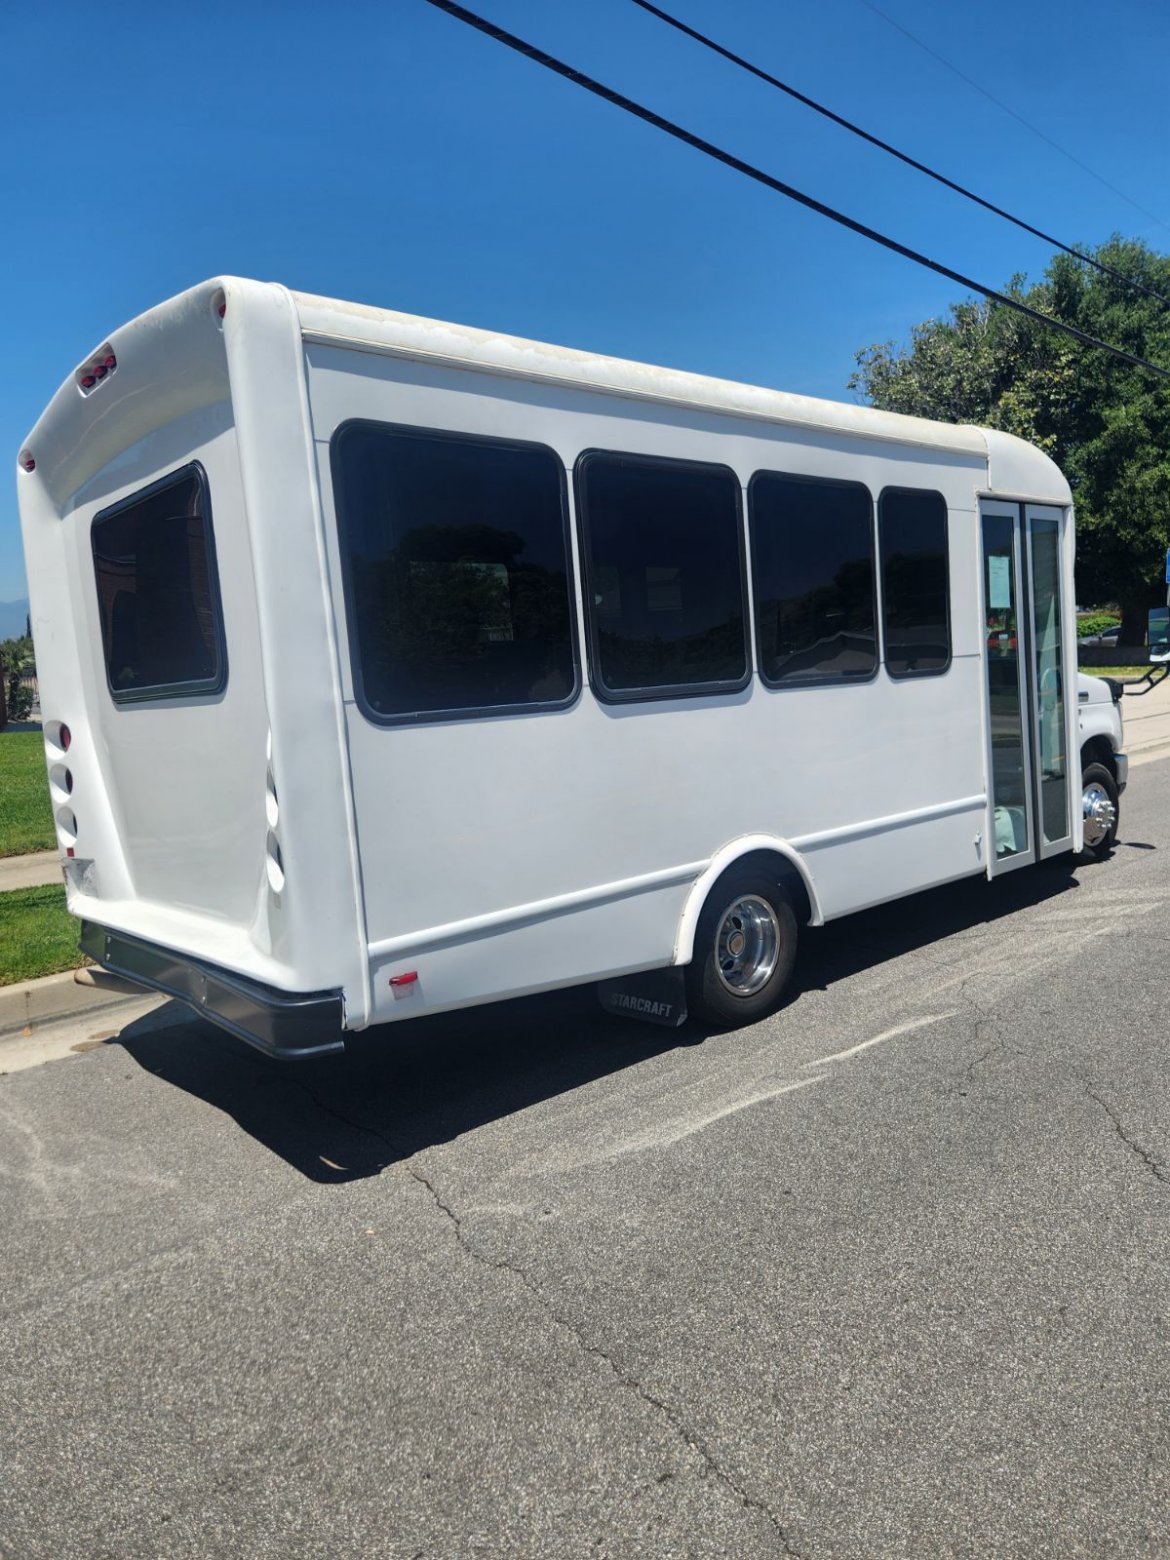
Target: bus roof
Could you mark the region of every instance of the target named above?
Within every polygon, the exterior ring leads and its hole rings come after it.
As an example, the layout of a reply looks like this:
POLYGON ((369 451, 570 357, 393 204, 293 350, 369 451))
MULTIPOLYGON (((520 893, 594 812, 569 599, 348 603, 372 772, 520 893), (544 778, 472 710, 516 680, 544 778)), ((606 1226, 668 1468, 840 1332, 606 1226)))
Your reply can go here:
MULTIPOLYGON (((431 359, 528 379, 600 390, 623 396, 836 434, 892 442, 989 459, 989 441, 1007 440, 1034 455, 1044 468, 1056 469, 1042 451, 1012 436, 970 425, 957 425, 776 390, 574 349, 380 308, 296 292, 292 294, 306 339, 355 346, 412 358, 431 359)), ((1048 471, 1045 489, 1051 493, 1054 485, 1048 471)), ((1054 486, 1068 493, 1062 477, 1054 486)))
POLYGON ((987 491, 1063 505, 1072 501, 1067 483, 1053 462, 1038 448, 1003 432, 933 421, 640 363, 360 304, 345 302, 227 276, 208 280, 160 304, 113 332, 104 346, 118 358, 118 385, 87 402, 77 389, 81 367, 67 378, 33 429, 28 446, 60 499, 129 444, 193 405, 207 403, 228 393, 222 337, 207 330, 208 309, 226 298, 233 315, 257 307, 260 295, 284 297, 295 313, 305 340, 463 367, 502 376, 597 391, 649 403, 803 429, 823 435, 895 443, 987 465, 987 491))

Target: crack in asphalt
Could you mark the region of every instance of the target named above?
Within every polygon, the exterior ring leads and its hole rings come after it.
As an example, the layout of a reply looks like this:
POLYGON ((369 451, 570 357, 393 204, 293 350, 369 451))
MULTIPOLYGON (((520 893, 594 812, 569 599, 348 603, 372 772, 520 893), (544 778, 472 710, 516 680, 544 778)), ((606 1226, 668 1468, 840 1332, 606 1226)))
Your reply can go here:
POLYGON ((783 1545, 783 1553, 795 1560, 805 1560, 800 1551, 794 1547, 779 1517, 765 1502, 747 1492, 718 1462, 702 1437, 690 1430, 675 1409, 621 1369, 613 1358, 600 1346, 591 1342, 571 1320, 560 1313, 521 1267, 505 1258, 495 1259, 484 1255, 471 1244, 464 1233, 464 1220, 444 1199, 428 1176, 421 1170, 409 1164, 405 1166, 413 1179, 426 1189, 437 1208, 451 1224, 457 1243, 477 1264, 511 1275, 530 1294, 553 1323, 569 1334, 584 1355, 602 1361, 619 1386, 630 1392, 664 1418, 680 1441, 699 1457, 707 1470, 746 1508, 762 1515, 770 1524, 783 1545))
MULTIPOLYGON (((783 1553, 793 1560, 806 1560, 794 1546, 778 1516, 765 1502, 750 1494, 719 1464, 703 1439, 688 1429, 675 1409, 643 1386, 636 1378, 623 1372, 613 1358, 597 1344, 591 1343, 569 1319, 558 1312, 541 1290, 521 1267, 506 1259, 492 1259, 482 1254, 468 1241, 463 1229, 463 1219, 443 1198, 428 1176, 409 1162, 404 1165, 410 1176, 427 1191, 436 1207, 451 1224, 457 1243, 475 1263, 513 1276, 557 1326, 568 1332, 584 1355, 602 1361, 619 1385, 664 1417, 677 1437, 702 1460, 705 1467, 747 1509, 756 1511, 769 1522, 783 1546, 783 1553)), ((307 1096, 313 1104, 335 1120, 382 1143, 401 1163, 410 1157, 407 1152, 375 1128, 347 1116, 336 1107, 325 1103, 308 1085, 296 1079, 293 1085, 307 1096)))
POLYGON ((1086 1092, 1104 1111, 1109 1118, 1117 1135, 1136 1158, 1140 1160, 1151 1174, 1160 1184, 1170 1186, 1170 1172, 1165 1165, 1128 1134, 1121 1119, 1110 1105, 1090 1087, 1086 1087, 1086 1092))
POLYGON ((972 983, 980 978, 980 971, 961 981, 955 998, 967 1012, 968 1019, 973 1025, 973 1041, 983 1044, 984 1049, 966 1064, 962 1074, 968 1084, 975 1084, 977 1070, 992 1057, 1003 1052, 1008 1048, 1005 1038, 992 1039, 991 1030, 992 1021, 990 1012, 969 989, 972 983))
MULTIPOLYGON (((409 1151, 397 1144, 376 1128, 348 1116, 335 1106, 324 1102, 303 1080, 289 1079, 289 1083, 303 1094, 323 1113, 339 1123, 380 1143, 389 1150, 396 1160, 400 1161, 409 1157, 409 1151)), ((393 1160, 379 1165, 379 1169, 385 1169, 393 1160)))

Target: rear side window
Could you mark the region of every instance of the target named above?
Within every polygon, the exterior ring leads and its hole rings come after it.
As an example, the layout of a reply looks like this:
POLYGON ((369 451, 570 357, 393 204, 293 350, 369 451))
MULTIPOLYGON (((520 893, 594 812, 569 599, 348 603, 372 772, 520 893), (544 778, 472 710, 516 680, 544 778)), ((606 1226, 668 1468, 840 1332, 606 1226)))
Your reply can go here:
POLYGON ((331 451, 355 690, 365 715, 380 722, 563 706, 577 694, 564 468, 547 447, 353 421, 336 431, 331 451))
POLYGON ((578 505, 581 522, 593 681, 601 697, 615 699, 693 695, 743 688, 749 676, 739 486, 737 476, 725 467, 593 452, 580 457, 577 468, 578 505))
POLYGON ((753 476, 748 493, 760 676, 770 685, 869 679, 876 674, 875 582, 872 501, 864 485, 764 472, 753 476))
POLYGON ((227 666, 207 481, 202 468, 195 463, 96 516, 90 529, 104 656, 109 687, 116 703, 219 693, 226 684, 227 666))
POLYGON ((879 500, 879 550, 881 559, 884 643, 887 672, 896 678, 944 673, 950 663, 949 586, 946 503, 941 493, 924 490, 886 489, 879 500))

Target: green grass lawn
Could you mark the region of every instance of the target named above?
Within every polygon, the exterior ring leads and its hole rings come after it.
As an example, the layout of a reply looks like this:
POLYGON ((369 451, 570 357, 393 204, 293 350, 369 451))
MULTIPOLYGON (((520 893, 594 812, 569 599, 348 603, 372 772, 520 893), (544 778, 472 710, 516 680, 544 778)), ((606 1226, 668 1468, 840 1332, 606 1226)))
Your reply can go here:
POLYGON ((66 911, 64 885, 49 885, 0 893, 0 986, 79 967, 88 961, 78 948, 80 921, 66 911))
POLYGON ((0 857, 56 848, 56 839, 46 773, 42 735, 38 732, 10 732, 0 733, 0 857))
POLYGON ((1138 666, 1081 667, 1079 670, 1090 676, 1124 678, 1139 678, 1144 676, 1152 669, 1149 664, 1138 666))

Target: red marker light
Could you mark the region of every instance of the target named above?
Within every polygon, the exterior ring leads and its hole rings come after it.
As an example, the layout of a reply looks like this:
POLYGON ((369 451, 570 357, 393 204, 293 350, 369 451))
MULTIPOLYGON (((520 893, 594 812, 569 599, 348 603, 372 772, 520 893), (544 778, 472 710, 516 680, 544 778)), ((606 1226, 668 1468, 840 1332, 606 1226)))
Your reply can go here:
POLYGON ((116 366, 116 358, 114 354, 110 353, 103 360, 104 367, 110 370, 114 369, 116 366))
POLYGON ((67 858, 74 859, 75 857, 75 851, 74 847, 66 847, 66 854, 67 858))
POLYGON ((93 387, 96 382, 95 377, 91 374, 87 374, 82 377, 80 382, 83 389, 89 389, 93 387))
POLYGON ((60 746, 63 751, 68 751, 71 744, 71 732, 68 726, 63 723, 60 728, 60 746))
POLYGON ((413 984, 418 981, 418 975, 417 971, 411 971, 390 977, 389 983, 391 987, 398 988, 405 987, 413 984))
POLYGON ((31 472, 35 470, 35 459, 31 454, 27 454, 21 459, 21 464, 25 472, 31 472))

